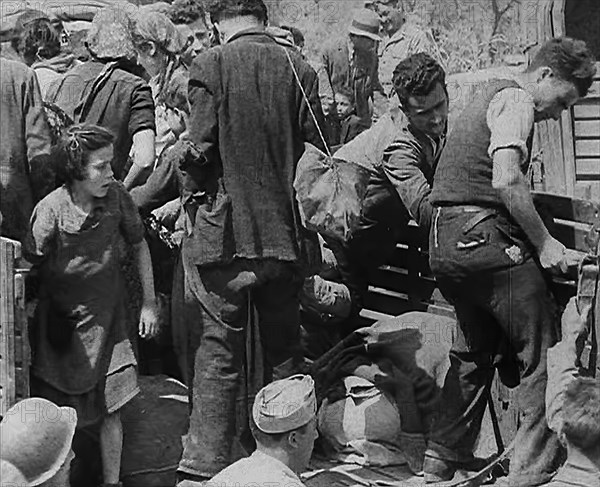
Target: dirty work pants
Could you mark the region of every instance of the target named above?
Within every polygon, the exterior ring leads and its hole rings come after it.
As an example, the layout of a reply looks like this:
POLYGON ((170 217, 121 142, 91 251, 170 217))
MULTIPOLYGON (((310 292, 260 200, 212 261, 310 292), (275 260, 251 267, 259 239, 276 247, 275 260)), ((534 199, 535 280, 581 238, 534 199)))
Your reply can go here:
POLYGON ((256 309, 266 369, 272 369, 273 380, 294 373, 300 360, 299 292, 302 284, 302 279, 293 263, 271 260, 240 260, 226 265, 196 268, 203 302, 210 312, 200 305, 194 321, 186 326, 187 333, 178 332, 180 336, 174 338, 176 349, 184 347, 186 337, 188 344, 188 359, 193 361, 193 370, 188 376, 191 386, 192 409, 188 434, 184 438, 184 450, 178 471, 198 476, 211 477, 230 464, 231 447, 235 434, 236 397, 244 359, 245 343, 245 327, 248 322, 249 298, 256 309))
POLYGON ((451 365, 444 385, 441 411, 432 429, 428 454, 445 460, 456 461, 466 460, 471 456, 479 432, 495 370, 499 369, 501 375, 507 363, 516 361, 519 385, 517 399, 521 423, 516 434, 515 449, 511 460, 509 480, 516 486, 534 486, 547 482, 559 466, 560 448, 556 435, 549 429, 545 418, 546 352, 557 340, 558 317, 555 304, 538 264, 524 253, 508 236, 510 232, 501 232, 502 219, 493 215, 473 226, 473 215, 448 208, 440 208, 435 216, 430 239, 430 263, 440 288, 448 300, 454 305, 458 320, 457 336, 450 351, 451 365))

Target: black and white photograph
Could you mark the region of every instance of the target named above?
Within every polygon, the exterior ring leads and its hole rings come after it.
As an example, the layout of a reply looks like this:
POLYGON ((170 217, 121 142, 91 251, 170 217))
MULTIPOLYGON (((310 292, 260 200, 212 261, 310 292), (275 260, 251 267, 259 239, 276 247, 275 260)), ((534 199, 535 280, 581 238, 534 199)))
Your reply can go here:
POLYGON ((600 487, 600 0, 0 0, 0 487, 600 487))

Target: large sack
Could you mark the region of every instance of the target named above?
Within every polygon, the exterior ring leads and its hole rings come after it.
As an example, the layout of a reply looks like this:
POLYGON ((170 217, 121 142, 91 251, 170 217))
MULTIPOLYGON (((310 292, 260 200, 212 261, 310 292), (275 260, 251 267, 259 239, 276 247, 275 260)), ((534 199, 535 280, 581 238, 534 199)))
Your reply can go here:
POLYGON ((349 376, 344 379, 346 390, 346 397, 331 404, 326 399, 320 407, 318 415, 318 429, 323 438, 337 453, 337 459, 346 462, 377 466, 404 464, 406 460, 400 450, 399 440, 401 432, 401 424, 399 412, 394 399, 384 393, 371 382, 358 376, 349 376))
POLYGON ((307 143, 303 154, 297 165, 294 187, 303 224, 306 228, 339 240, 347 241, 358 226, 364 200, 370 175, 368 169, 356 163, 328 156, 313 145, 307 143))
POLYGON ((183 450, 181 438, 188 430, 188 388, 176 380, 162 376, 141 376, 139 380, 141 392, 121 410, 124 437, 121 472, 121 479, 125 487, 162 487, 176 485, 176 472, 183 450))

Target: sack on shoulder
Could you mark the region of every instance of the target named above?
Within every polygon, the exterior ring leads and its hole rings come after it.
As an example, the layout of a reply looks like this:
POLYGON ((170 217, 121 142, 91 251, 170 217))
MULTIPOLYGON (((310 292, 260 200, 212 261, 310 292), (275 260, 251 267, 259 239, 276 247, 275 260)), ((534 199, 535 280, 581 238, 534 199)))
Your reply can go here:
POLYGON ((368 169, 352 162, 329 156, 314 146, 306 143, 304 152, 297 165, 294 187, 303 225, 308 229, 339 240, 348 241, 358 226, 364 200, 370 176, 368 169))

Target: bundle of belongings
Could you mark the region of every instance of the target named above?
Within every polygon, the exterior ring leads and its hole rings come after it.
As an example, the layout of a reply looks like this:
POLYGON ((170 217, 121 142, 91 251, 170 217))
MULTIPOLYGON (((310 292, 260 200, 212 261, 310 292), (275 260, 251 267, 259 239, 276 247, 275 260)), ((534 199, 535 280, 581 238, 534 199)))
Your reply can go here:
POLYGON ((322 453, 330 459, 367 466, 383 466, 406 464, 416 474, 421 473, 426 442, 426 435, 440 401, 442 388, 449 365, 449 352, 456 329, 456 320, 423 312, 411 312, 355 331, 312 364, 309 371, 315 380, 319 406, 318 417, 322 453))

